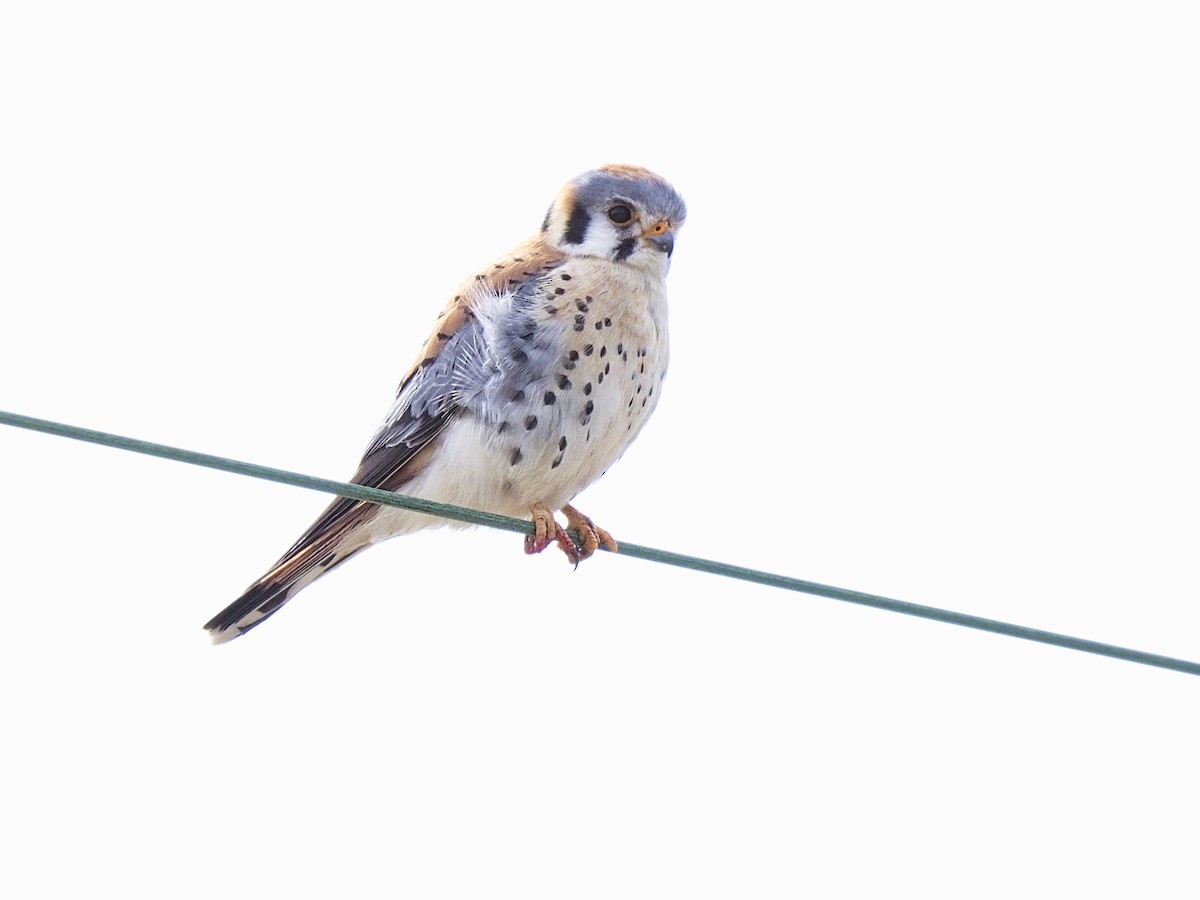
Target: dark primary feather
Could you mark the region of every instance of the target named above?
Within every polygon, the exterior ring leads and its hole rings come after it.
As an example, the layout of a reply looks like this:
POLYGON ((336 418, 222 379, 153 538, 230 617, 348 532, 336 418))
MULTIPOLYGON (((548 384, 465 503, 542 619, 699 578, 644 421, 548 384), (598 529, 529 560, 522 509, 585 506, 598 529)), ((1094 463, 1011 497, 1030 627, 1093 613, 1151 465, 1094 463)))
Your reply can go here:
MULTIPOLYGON (((512 259, 473 279, 445 311, 418 362, 400 384, 394 404, 370 442, 351 482, 398 492, 421 470, 426 450, 434 452, 437 437, 453 418, 467 408, 477 412, 486 385, 501 383, 529 361, 517 361, 513 329, 524 329, 527 316, 523 314, 493 334, 497 347, 488 346, 487 331, 472 311, 470 297, 511 295, 514 311, 524 311, 544 287, 544 275, 561 263, 561 256, 550 252, 545 245, 537 242, 522 247, 512 259)), ((378 505, 348 498, 336 498, 265 575, 204 626, 217 640, 246 632, 271 615, 302 587, 365 548, 351 536, 378 513, 378 505), (246 625, 239 622, 258 612, 262 617, 246 625)))
MULTIPOLYGON (((479 364, 474 361, 474 352, 459 349, 482 341, 480 325, 472 320, 452 336, 441 353, 418 368, 400 385, 394 405, 371 440, 356 472, 350 482, 392 491, 399 491, 415 473, 406 473, 404 469, 422 449, 430 443, 451 420, 461 407, 466 370, 474 370, 479 364)), ((373 514, 378 508, 373 504, 347 498, 337 498, 296 542, 284 557, 297 553, 357 507, 365 507, 373 514)))
MULTIPOLYGON (((399 388, 396 400, 383 424, 375 434, 351 482, 392 491, 399 490, 416 473, 405 470, 421 450, 430 444, 458 411, 464 381, 470 377, 464 370, 479 366, 475 350, 459 351, 464 342, 481 341, 479 324, 471 322, 452 336, 441 353, 417 368, 399 388)), ((318 567, 327 572, 362 548, 338 549, 347 535, 370 520, 378 511, 377 505, 349 498, 337 498, 262 578, 203 626, 210 632, 223 632, 256 611, 267 613, 242 631, 256 626, 284 604, 295 591, 296 584, 318 567)))

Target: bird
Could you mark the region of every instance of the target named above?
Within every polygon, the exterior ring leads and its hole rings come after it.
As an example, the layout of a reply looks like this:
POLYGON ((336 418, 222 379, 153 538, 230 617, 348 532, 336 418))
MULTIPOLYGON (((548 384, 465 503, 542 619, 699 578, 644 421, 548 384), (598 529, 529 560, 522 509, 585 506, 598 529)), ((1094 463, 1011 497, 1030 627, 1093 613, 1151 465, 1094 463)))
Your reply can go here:
MULTIPOLYGON (((573 178, 558 192, 535 235, 466 280, 453 295, 397 389, 395 400, 370 440, 352 483, 533 521, 523 549, 532 555, 555 543, 575 566, 601 548, 619 550, 611 534, 570 504, 574 496, 605 473, 636 438, 659 402, 669 357, 666 279, 678 234, 688 213, 683 199, 668 181, 643 167, 606 164, 573 178)), ((302 589, 368 547, 389 538, 440 525, 464 526, 417 512, 349 498, 336 498, 273 566, 204 626, 215 644, 225 643, 260 625, 302 589)))

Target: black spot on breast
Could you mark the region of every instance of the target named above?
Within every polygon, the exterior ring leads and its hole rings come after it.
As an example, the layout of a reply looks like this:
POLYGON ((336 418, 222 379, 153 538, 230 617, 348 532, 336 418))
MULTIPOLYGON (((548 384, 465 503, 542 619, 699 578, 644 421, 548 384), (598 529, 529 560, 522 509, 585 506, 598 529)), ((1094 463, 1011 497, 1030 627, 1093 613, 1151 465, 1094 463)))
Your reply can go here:
POLYGON ((594 326, 596 330, 600 331, 603 327, 603 322, 599 321, 597 321, 594 326))
POLYGON ((583 332, 585 325, 585 315, 579 314, 574 317, 574 324, 573 329, 577 332, 583 332))
POLYGON ((526 398, 525 392, 523 390, 519 390, 512 393, 511 401, 516 403, 523 402, 526 398))
POLYGON ((584 356, 591 356, 594 350, 594 345, 590 344, 586 344, 584 348, 584 356))
POLYGON ((586 313, 589 309, 587 302, 576 298, 575 303, 576 307, 582 312, 586 313))
POLYGON ((517 349, 510 354, 511 361, 522 364, 528 361, 528 356, 523 350, 517 349))
POLYGON ((609 317, 605 317, 603 321, 605 326, 607 327, 611 327, 612 323, 612 319, 609 317))
POLYGON ((553 460, 551 464, 551 469, 557 468, 561 463, 563 458, 563 454, 559 453, 553 460))
POLYGON ((590 220, 590 216, 582 203, 576 201, 570 213, 564 237, 565 243, 580 244, 584 241, 590 220))
POLYGON ((548 406, 553 405, 556 401, 556 397, 555 393, 551 391, 547 391, 544 395, 543 399, 544 405, 548 406))
POLYGON ((589 415, 593 412, 594 408, 594 402, 590 400, 586 402, 584 409, 584 413, 589 415))
POLYGON ((519 447, 513 449, 510 459, 510 465, 515 466, 523 459, 523 455, 519 447))
POLYGON ((558 445, 559 450, 565 450, 568 442, 566 436, 561 436, 558 445))
POLYGON ((568 390, 572 387, 572 383, 566 375, 560 374, 557 379, 557 385, 562 390, 568 390))
POLYGON ((566 273, 561 273, 560 276, 563 281, 567 281, 571 280, 571 275, 570 275, 566 273))
POLYGON ((497 429, 498 433, 504 433, 508 428, 510 423, 506 421, 499 422, 499 424, 497 429))
POLYGON ((602 384, 605 376, 605 372, 600 372, 597 377, 597 383, 602 384))
POLYGON ((603 357, 607 355, 607 347, 603 345, 600 352, 600 356, 603 357))
POLYGON ((592 384, 589 382, 584 385, 583 392, 586 395, 590 395, 592 391, 592 384))
POLYGON ((549 315, 552 316, 556 315, 558 311, 558 308, 552 304, 546 304, 544 307, 545 312, 549 315))
POLYGON ((565 289, 561 287, 558 287, 553 290, 556 295, 561 295, 565 294, 565 289))
POLYGON ((620 262, 628 258, 634 251, 636 247, 636 238, 631 237, 623 240, 618 244, 614 254, 614 260, 620 262))
POLYGON ((609 374, 610 370, 610 363, 606 363, 604 369, 604 374, 609 374))
POLYGON ((531 430, 535 428, 538 421, 537 417, 533 415, 528 415, 525 419, 524 423, 526 430, 531 430))

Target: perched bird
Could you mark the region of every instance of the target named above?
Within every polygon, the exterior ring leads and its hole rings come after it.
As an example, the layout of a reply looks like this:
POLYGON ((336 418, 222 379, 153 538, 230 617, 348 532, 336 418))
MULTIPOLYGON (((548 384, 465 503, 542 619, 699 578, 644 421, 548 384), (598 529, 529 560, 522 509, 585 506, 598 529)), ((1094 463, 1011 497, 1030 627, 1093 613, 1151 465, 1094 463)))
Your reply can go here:
MULTIPOLYGON (((440 316, 415 363, 401 381, 394 404, 372 438, 352 482, 510 516, 532 518, 535 532, 526 538, 526 553, 537 553, 554 541, 576 565, 601 546, 617 550, 613 537, 569 504, 574 496, 601 475, 629 446, 658 404, 668 361, 666 277, 675 239, 687 212, 682 198, 666 180, 638 166, 610 165, 580 175, 563 188, 545 215, 540 232, 465 282, 440 316), (582 540, 578 547, 553 514, 560 510, 582 540)), ((337 498, 271 569, 205 626, 216 644, 227 641, 263 622, 301 589, 368 546, 394 536, 449 523, 421 513, 350 499, 337 498)))

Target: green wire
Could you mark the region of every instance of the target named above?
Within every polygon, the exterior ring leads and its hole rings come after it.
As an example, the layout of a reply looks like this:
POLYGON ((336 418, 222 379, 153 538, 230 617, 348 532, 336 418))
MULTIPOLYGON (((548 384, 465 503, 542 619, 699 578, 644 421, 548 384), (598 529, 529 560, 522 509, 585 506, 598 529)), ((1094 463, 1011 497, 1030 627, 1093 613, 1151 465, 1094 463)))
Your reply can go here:
MULTIPOLYGON (((621 542, 618 555, 636 558, 912 616, 1199 676, 1199 663, 903 601, 629 543, 621 542)), ((12 426, 323 492, 397 507, 526 535, 532 531, 531 522, 445 504, 437 503, 374 488, 326 479, 6 412, 0 410, 0 423, 12 426)))

